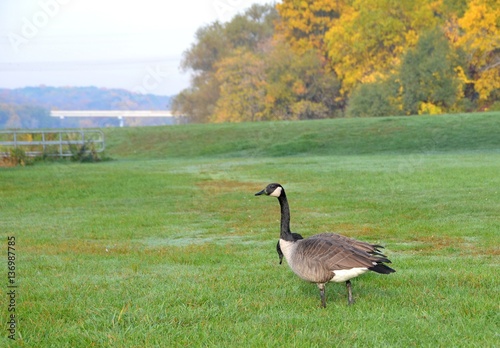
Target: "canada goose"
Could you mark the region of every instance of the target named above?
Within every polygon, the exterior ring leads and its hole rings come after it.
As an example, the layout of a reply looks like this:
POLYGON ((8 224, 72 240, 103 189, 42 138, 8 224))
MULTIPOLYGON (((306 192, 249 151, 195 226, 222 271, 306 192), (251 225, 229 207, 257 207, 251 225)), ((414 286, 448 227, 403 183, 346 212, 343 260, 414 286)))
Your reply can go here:
POLYGON ((317 284, 320 291, 321 303, 322 307, 326 307, 325 290, 325 284, 329 282, 346 282, 348 293, 348 304, 354 303, 350 279, 362 274, 370 270, 379 273, 388 274, 396 271, 384 264, 391 262, 379 250, 380 246, 357 241, 340 235, 328 233, 315 235, 305 239, 300 239, 298 234, 293 235, 290 229, 290 211, 289 206, 284 188, 279 183, 271 183, 263 190, 255 194, 256 196, 264 194, 277 198, 281 208, 281 227, 278 254, 282 253, 293 272, 304 280, 317 284))

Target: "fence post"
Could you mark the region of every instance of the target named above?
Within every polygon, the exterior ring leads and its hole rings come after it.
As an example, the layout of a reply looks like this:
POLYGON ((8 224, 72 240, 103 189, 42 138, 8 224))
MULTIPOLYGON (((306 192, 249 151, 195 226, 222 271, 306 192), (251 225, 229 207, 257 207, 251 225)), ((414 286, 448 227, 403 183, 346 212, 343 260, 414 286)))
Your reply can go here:
POLYGON ((42 132, 42 146, 43 152, 45 155, 46 151, 45 137, 45 133, 43 130, 42 132))
POLYGON ((63 157, 62 140, 62 133, 63 132, 59 131, 59 151, 60 159, 64 158, 63 157))

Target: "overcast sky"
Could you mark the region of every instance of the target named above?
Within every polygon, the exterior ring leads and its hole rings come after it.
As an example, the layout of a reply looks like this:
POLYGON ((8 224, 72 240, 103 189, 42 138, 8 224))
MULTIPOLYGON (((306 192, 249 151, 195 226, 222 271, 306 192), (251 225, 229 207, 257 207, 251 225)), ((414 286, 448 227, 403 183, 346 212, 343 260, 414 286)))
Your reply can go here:
POLYGON ((53 86, 93 86, 111 88, 118 88, 163 95, 174 95, 189 85, 189 74, 179 71, 179 65, 183 52, 191 46, 197 29, 216 20, 227 21, 254 3, 276 3, 274 0, 103 0, 0 0, 0 88, 13 88, 42 85, 53 86))

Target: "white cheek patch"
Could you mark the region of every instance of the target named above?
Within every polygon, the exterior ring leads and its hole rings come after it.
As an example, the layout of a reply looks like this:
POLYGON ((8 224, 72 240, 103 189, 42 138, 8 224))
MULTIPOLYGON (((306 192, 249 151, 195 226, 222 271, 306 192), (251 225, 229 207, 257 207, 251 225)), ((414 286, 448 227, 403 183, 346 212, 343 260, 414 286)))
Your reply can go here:
POLYGON ((281 195, 282 191, 282 187, 278 187, 269 195, 275 197, 279 197, 281 195))

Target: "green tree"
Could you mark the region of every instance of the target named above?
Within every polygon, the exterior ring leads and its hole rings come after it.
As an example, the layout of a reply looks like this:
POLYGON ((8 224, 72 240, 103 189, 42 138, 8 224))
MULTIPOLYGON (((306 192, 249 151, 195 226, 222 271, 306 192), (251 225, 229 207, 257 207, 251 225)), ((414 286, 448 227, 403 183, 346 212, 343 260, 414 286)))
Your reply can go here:
POLYGON ((195 42, 190 49, 185 52, 181 64, 181 68, 185 71, 192 70, 191 85, 189 88, 182 91, 174 99, 172 103, 172 112, 187 116, 191 122, 206 122, 212 113, 219 96, 219 86, 214 76, 214 66, 219 60, 230 52, 231 45, 225 32, 224 24, 216 22, 201 28, 196 33, 195 42))
POLYGON ((334 74, 325 72, 324 61, 316 49, 311 49, 301 54, 296 52, 288 43, 275 40, 271 51, 266 55, 267 69, 267 83, 266 106, 269 118, 286 119, 303 119, 333 117, 339 107, 336 101, 339 94, 339 84, 334 74))
POLYGON ((238 48, 243 47, 253 51, 259 49, 259 46, 274 35, 275 23, 278 19, 278 14, 274 7, 267 5, 263 6, 259 5, 252 5, 245 13, 235 16, 231 21, 226 24, 225 29, 227 37, 233 48, 238 48))
POLYGON ((264 61, 260 57, 246 49, 236 49, 231 56, 225 58, 216 64, 216 69, 215 77, 220 87, 220 95, 218 99, 213 113, 211 117, 211 122, 230 122, 253 121, 261 120, 264 116, 265 77, 264 61))
POLYGON ((421 36, 415 48, 409 50, 404 57, 400 68, 399 77, 402 89, 402 99, 403 109, 406 114, 439 113, 453 110, 460 97, 462 97, 463 85, 456 72, 459 66, 459 58, 440 29, 434 29, 421 36))
POLYGON ((208 122, 210 115, 212 115, 214 111, 216 103, 220 95, 219 89, 220 87, 219 83, 212 72, 205 72, 205 73, 193 76, 192 78, 190 87, 180 92, 172 101, 172 111, 175 113, 186 116, 190 122, 199 123, 208 122))
POLYGON ((330 74, 325 74, 321 57, 317 54, 317 50, 311 50, 303 54, 297 54, 288 44, 274 40, 265 45, 264 51, 254 52, 244 49, 236 49, 231 56, 226 57, 216 64, 216 76, 220 94, 210 121, 219 122, 231 122, 265 120, 289 120, 322 118, 331 117, 335 111, 335 97, 339 89, 338 81, 330 74))
POLYGON ((254 51, 259 50, 259 45, 273 35, 274 29, 274 21, 277 15, 276 11, 272 5, 254 5, 244 13, 236 16, 229 23, 222 23, 216 22, 202 28, 197 31, 194 44, 185 52, 181 66, 185 72, 189 70, 193 73, 190 86, 173 99, 172 110, 176 113, 188 116, 191 121, 198 122, 207 122, 213 119, 218 119, 213 115, 216 109, 220 110, 220 102, 218 107, 217 105, 219 98, 226 95, 220 91, 221 87, 223 72, 221 71, 222 61, 234 54, 235 50, 240 49, 254 51), (215 75, 218 70, 218 76, 215 75))
POLYGON ((213 65, 230 50, 231 45, 227 36, 224 25, 218 22, 215 22, 197 30, 195 37, 195 42, 190 49, 184 52, 181 67, 185 70, 191 69, 196 73, 209 72, 213 69, 213 65))

